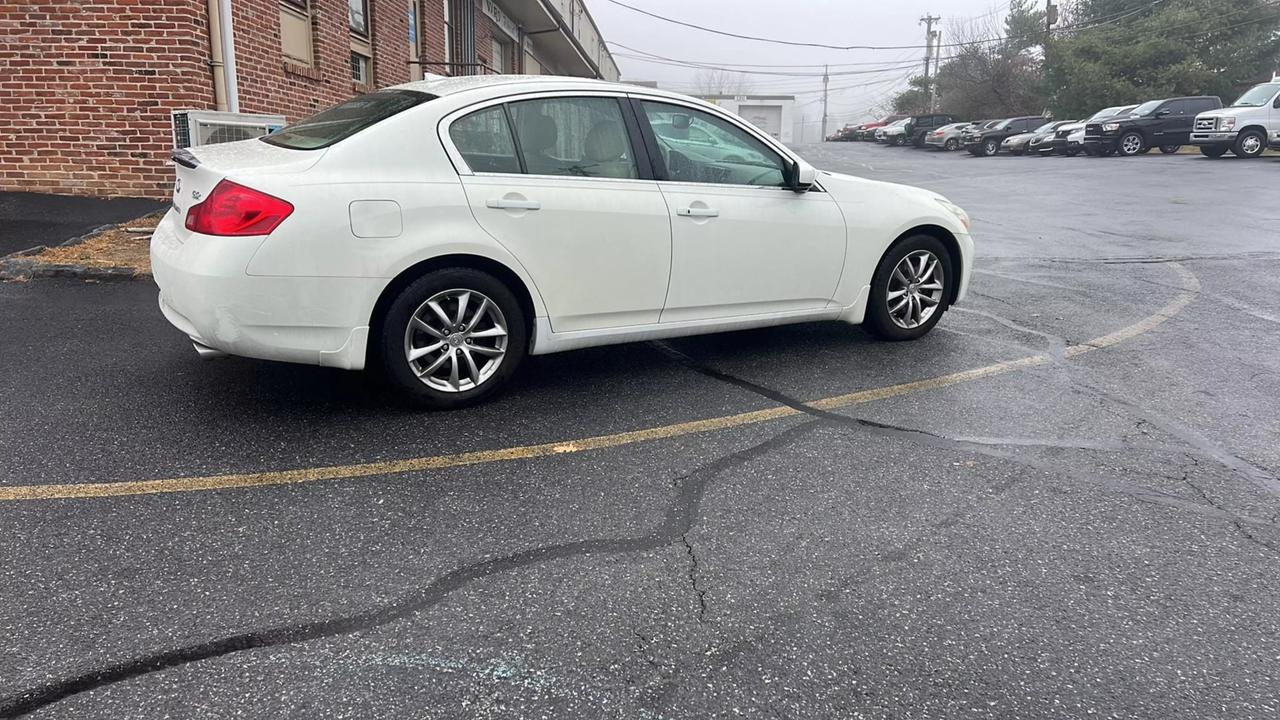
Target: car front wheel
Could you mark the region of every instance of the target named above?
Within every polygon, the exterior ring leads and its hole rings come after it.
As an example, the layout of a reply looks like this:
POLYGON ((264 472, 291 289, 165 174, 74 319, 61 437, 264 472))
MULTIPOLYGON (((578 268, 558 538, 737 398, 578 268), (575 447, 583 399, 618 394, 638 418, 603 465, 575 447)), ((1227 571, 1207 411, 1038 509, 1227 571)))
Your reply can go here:
POLYGON ((505 284, 489 274, 470 268, 447 268, 427 273, 404 289, 391 304, 380 327, 379 355, 386 378, 412 404, 432 409, 451 409, 473 404, 495 393, 511 378, 526 353, 527 331, 519 302, 505 284))
POLYGON ((1265 134, 1257 130, 1248 130, 1238 136, 1232 148, 1233 153, 1239 158, 1255 158, 1261 156, 1267 148, 1267 142, 1265 134))
POLYGON ((945 150, 950 151, 954 151, 958 149, 959 145, 956 139, 952 138, 947 140, 944 146, 945 150))
POLYGON ((1220 158, 1225 155, 1228 149, 1226 146, 1210 145, 1212 146, 1200 146, 1200 152, 1206 157, 1215 159, 1220 158))
POLYGON ((1179 152, 1182 146, 1180 145, 1172 145, 1162 145, 1158 148, 1162 154, 1175 154, 1179 152))
POLYGON ((988 157, 994 156, 998 154, 1000 150, 1000 146, 999 142, 993 139, 994 140, 987 140, 982 147, 982 154, 988 157))
POLYGON ((1137 132, 1129 132, 1122 136, 1117 144, 1117 148, 1120 154, 1127 157, 1136 156, 1142 154, 1147 150, 1146 141, 1142 134, 1137 132))
POLYGON ((915 340, 927 334, 937 323, 949 305, 951 258, 941 241, 931 236, 917 235, 906 239, 892 247, 882 260, 874 275, 865 320, 866 327, 877 338, 892 341, 915 340))

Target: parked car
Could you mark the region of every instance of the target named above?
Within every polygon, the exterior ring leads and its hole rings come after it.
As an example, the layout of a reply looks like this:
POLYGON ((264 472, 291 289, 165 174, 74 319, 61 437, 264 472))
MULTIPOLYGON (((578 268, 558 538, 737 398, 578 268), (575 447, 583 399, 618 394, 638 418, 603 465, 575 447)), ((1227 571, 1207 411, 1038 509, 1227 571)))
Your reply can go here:
POLYGON ((1280 144, 1280 80, 1255 86, 1245 93, 1230 106, 1219 110, 1211 110, 1197 115, 1190 140, 1207 157, 1218 158, 1229 151, 1241 158, 1253 158, 1261 156, 1270 143, 1280 144))
POLYGON ((1104 121, 1087 123, 1085 145, 1099 156, 1115 155, 1134 156, 1146 153, 1153 147, 1159 147, 1162 153, 1175 154, 1181 146, 1189 142, 1195 118, 1201 113, 1223 107, 1220 98, 1213 96, 1198 96, 1154 100, 1141 104, 1129 114, 1104 121))
POLYGON ((1041 155, 1051 154, 1052 142, 1056 134, 1057 128, 1076 123, 1076 121, 1055 121, 1042 126, 1033 133, 1027 145, 1026 152, 1041 155))
POLYGON ((964 131, 975 125, 974 123, 955 123, 945 125, 929 133, 926 137, 926 145, 931 148, 952 151, 960 149, 961 145, 961 138, 964 131))
POLYGON ((1086 125, 1091 122, 1097 122, 1104 119, 1126 114, 1135 109, 1137 105, 1109 107, 1099 111, 1085 120, 1081 121, 1068 123, 1057 128, 1047 153, 1052 154, 1056 153, 1074 157, 1084 150, 1084 141, 1086 125))
POLYGON ((909 120, 904 139, 918 149, 926 146, 926 138, 929 133, 938 128, 955 122, 954 116, 947 114, 929 114, 914 116, 909 120))
POLYGON ((690 97, 649 88, 575 78, 501 75, 418 81, 359 96, 263 138, 174 151, 177 177, 170 207, 151 238, 151 257, 161 312, 206 358, 226 354, 347 369, 378 369, 405 399, 430 408, 456 408, 488 397, 512 377, 525 356, 600 345, 820 320, 860 323, 885 340, 911 340, 927 334, 951 305, 964 299, 974 257, 969 217, 933 191, 817 171, 791 150, 733 113, 690 97), (735 160, 705 156, 681 129, 700 129, 739 147, 735 160))
POLYGON ((876 141, 875 134, 877 130, 904 119, 908 116, 900 114, 891 114, 879 120, 861 125, 855 135, 854 139, 860 141, 876 141))
POLYGON ((846 126, 838 130, 834 133, 825 139, 829 142, 846 142, 854 140, 857 132, 861 126, 846 125, 846 126))
POLYGON ((887 144, 893 146, 902 145, 905 140, 906 128, 911 118, 904 118, 877 129, 875 132, 875 142, 887 144))
POLYGON ((1041 116, 1025 116, 1005 119, 983 130, 972 130, 967 132, 962 140, 966 150, 975 156, 993 156, 998 154, 1005 139, 1018 134, 1027 132, 1038 127, 1047 120, 1041 116))

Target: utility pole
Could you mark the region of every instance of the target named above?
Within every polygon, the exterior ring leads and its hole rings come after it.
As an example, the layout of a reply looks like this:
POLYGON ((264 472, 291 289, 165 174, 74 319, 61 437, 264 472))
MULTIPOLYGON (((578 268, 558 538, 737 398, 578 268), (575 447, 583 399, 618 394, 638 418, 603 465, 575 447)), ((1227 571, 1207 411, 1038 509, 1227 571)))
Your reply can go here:
POLYGON ((825 142, 828 136, 827 132, 828 128, 828 94, 829 72, 829 66, 824 65, 823 86, 823 105, 820 142, 825 142))
POLYGON ((928 14, 920 19, 920 24, 926 25, 926 52, 924 60, 924 76, 927 92, 927 106, 930 111, 933 107, 934 95, 933 84, 931 78, 931 63, 933 59, 935 42, 938 35, 933 29, 934 24, 942 19, 928 14))

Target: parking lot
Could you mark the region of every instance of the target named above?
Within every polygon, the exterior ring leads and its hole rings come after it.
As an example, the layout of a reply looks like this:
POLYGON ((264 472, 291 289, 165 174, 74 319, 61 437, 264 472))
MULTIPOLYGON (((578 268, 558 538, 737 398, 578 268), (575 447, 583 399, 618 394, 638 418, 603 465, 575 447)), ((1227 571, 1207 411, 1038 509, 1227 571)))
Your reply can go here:
POLYGON ((1271 718, 1280 713, 1280 445, 1280 260, 1274 198, 1280 159, 1215 161, 1182 155, 1125 158, 984 158, 854 143, 831 143, 799 149, 817 167, 938 190, 971 213, 979 251, 971 296, 921 342, 883 345, 849 325, 807 325, 533 357, 506 395, 477 408, 449 413, 411 412, 359 374, 238 359, 203 362, 159 314, 150 282, 88 284, 58 280, 0 284, 0 458, 0 635, 0 717, 398 717, 431 718, 980 717, 1271 718))

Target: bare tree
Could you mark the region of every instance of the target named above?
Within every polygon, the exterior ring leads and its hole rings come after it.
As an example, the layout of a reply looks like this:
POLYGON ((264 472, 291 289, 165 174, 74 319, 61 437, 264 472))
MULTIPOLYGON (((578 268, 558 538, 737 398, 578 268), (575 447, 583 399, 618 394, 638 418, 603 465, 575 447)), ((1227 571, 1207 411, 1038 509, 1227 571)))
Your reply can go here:
POLYGON ((721 69, 702 69, 694 76, 694 87, 698 95, 744 95, 750 92, 751 86, 748 78, 742 73, 729 71, 721 69))

